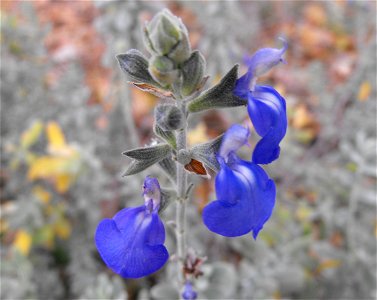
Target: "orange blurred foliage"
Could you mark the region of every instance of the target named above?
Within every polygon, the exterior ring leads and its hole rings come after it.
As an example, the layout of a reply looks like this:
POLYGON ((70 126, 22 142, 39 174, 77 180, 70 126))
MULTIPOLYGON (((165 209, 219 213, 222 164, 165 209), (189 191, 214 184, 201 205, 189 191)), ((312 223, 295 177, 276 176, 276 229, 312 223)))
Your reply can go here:
MULTIPOLYGON (((85 72, 85 82, 90 89, 91 93, 88 103, 93 104, 104 104, 106 96, 109 90, 111 70, 102 66, 101 61, 103 55, 107 47, 99 34, 93 26, 94 19, 100 13, 91 1, 62 1, 44 0, 32 2, 35 8, 39 19, 42 24, 48 24, 52 27, 45 39, 45 43, 47 50, 58 67, 49 74, 49 80, 51 84, 62 75, 59 71, 59 66, 64 65, 65 62, 76 60, 80 63, 85 72)), ((107 109, 106 105, 103 106, 107 109)))

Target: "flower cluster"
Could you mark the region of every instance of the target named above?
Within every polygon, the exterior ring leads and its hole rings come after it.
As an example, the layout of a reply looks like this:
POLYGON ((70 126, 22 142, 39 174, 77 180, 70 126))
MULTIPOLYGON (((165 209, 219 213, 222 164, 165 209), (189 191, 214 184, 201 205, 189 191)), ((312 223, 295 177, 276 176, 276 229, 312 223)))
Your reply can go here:
POLYGON ((137 207, 121 209, 112 219, 106 219, 100 222, 95 233, 95 242, 102 259, 111 270, 125 278, 138 278, 152 274, 164 266, 170 256, 164 245, 165 237, 165 229, 158 213, 170 203, 170 198, 177 199, 176 223, 177 257, 178 273, 181 296, 185 299, 196 299, 198 295, 194 288, 194 279, 203 274, 199 267, 204 260, 196 260, 192 263, 184 265, 189 255, 183 245, 184 237, 185 207, 192 185, 186 185, 188 172, 201 175, 207 175, 207 167, 217 172, 215 183, 217 200, 210 203, 203 210, 203 223, 213 232, 228 237, 240 236, 252 232, 255 239, 271 215, 275 204, 276 190, 275 184, 260 165, 271 163, 280 156, 280 143, 286 134, 287 124, 285 100, 276 90, 269 86, 256 85, 258 77, 279 63, 284 61, 282 57, 288 47, 285 41, 282 49, 265 48, 258 51, 251 57, 245 60, 248 65, 248 72, 238 79, 238 65, 234 66, 216 85, 206 91, 202 91, 206 80, 204 76, 205 60, 198 50, 192 51, 189 42, 187 30, 179 18, 175 17, 168 10, 164 10, 152 19, 144 29, 144 40, 151 57, 147 58, 139 51, 132 49, 125 53, 117 56, 121 68, 136 87, 168 100, 155 108, 155 118, 154 131, 159 140, 148 146, 126 151, 122 153, 132 160, 124 176, 136 174, 155 164, 159 164, 163 169, 175 186, 175 192, 167 197, 167 190, 161 188, 156 178, 146 177, 143 188, 144 204, 137 207), (238 149, 247 144, 250 136, 250 130, 238 124, 231 126, 224 134, 210 141, 187 148, 186 137, 188 114, 210 109, 233 107, 247 105, 247 110, 256 132, 261 138, 256 145, 250 160, 244 160, 237 156, 238 149))
POLYGON ((271 215, 274 206, 276 193, 275 184, 258 164, 267 164, 279 158, 280 149, 279 144, 285 135, 287 127, 286 107, 284 98, 272 87, 255 85, 257 76, 261 75, 280 62, 287 47, 286 42, 281 50, 268 48, 257 51, 252 57, 247 59, 249 67, 247 73, 238 79, 233 93, 242 98, 246 98, 248 102, 248 113, 256 131, 262 138, 256 145, 250 162, 240 159, 235 152, 242 146, 247 144, 250 133, 248 129, 238 125, 233 125, 224 135, 217 159, 221 167, 220 171, 217 175, 215 183, 217 199, 206 206, 203 211, 203 221, 210 230, 221 235, 231 237, 244 235, 252 231, 255 238, 271 215))

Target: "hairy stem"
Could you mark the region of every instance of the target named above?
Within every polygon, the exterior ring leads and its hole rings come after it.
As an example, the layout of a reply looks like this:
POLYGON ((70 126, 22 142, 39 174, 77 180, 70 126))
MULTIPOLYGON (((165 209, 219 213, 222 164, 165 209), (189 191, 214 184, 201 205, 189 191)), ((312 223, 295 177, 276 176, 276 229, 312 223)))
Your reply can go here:
MULTIPOLYGON (((177 162, 177 191, 178 199, 176 207, 176 239, 177 243, 178 275, 179 285, 180 289, 184 284, 183 271, 183 267, 184 259, 186 254, 185 252, 186 248, 185 241, 185 222, 186 218, 185 214, 186 202, 185 196, 187 183, 187 175, 183 165, 177 162)), ((184 120, 185 127, 178 131, 177 136, 177 150, 186 149, 186 120, 184 120)), ((186 106, 182 101, 179 105, 182 112, 185 117, 186 115, 186 106)))

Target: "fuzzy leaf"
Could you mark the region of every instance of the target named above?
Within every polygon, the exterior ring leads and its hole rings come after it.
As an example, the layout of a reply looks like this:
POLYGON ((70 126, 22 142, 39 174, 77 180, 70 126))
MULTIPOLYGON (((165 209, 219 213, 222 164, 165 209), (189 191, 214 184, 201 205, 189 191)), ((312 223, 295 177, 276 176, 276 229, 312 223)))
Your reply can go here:
POLYGON ((221 80, 217 85, 206 91, 201 95, 193 100, 189 103, 188 108, 190 112, 198 112, 210 109, 219 108, 234 107, 238 106, 247 105, 247 101, 239 97, 234 95, 233 92, 237 79, 238 69, 238 65, 235 65, 221 80))
POLYGON ((123 72, 125 72, 128 77, 133 81, 144 83, 148 83, 153 85, 159 87, 158 83, 154 81, 148 70, 148 62, 141 52, 135 49, 132 49, 124 54, 120 54, 116 57, 123 72))
POLYGON ((181 91, 183 96, 187 96, 194 92, 195 90, 201 82, 204 73, 205 67, 205 62, 204 58, 199 51, 194 51, 191 55, 189 59, 182 65, 182 72, 183 82, 181 91))
POLYGON ((154 159, 160 157, 164 157, 169 153, 170 153, 171 148, 169 145, 165 144, 159 144, 157 145, 148 147, 132 149, 124 152, 122 154, 131 158, 139 160, 147 160, 154 159))
POLYGON ((135 174, 140 172, 144 170, 154 164, 162 160, 168 156, 171 151, 171 147, 167 144, 159 144, 159 145, 148 147, 135 149, 124 152, 123 155, 127 156, 133 159, 133 160, 123 175, 123 176, 127 176, 135 174))

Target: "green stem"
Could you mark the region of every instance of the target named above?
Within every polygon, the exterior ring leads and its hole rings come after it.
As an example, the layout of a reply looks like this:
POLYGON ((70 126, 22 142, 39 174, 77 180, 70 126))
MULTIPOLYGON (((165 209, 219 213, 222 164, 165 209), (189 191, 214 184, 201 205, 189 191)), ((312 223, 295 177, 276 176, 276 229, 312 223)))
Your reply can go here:
MULTIPOLYGON (((184 282, 183 273, 183 267, 184 261, 186 254, 186 247, 185 234, 186 226, 185 222, 186 218, 186 201, 185 197, 187 186, 187 174, 182 164, 177 162, 177 191, 178 199, 176 207, 176 230, 177 252, 177 257, 178 261, 177 265, 179 289, 180 291, 183 286, 184 282)), ((186 150, 187 143, 186 139, 186 120, 184 120, 185 127, 178 131, 177 136, 177 151, 182 149, 186 150)), ((186 115, 186 105, 182 101, 179 105, 182 112, 185 117, 186 115)))

